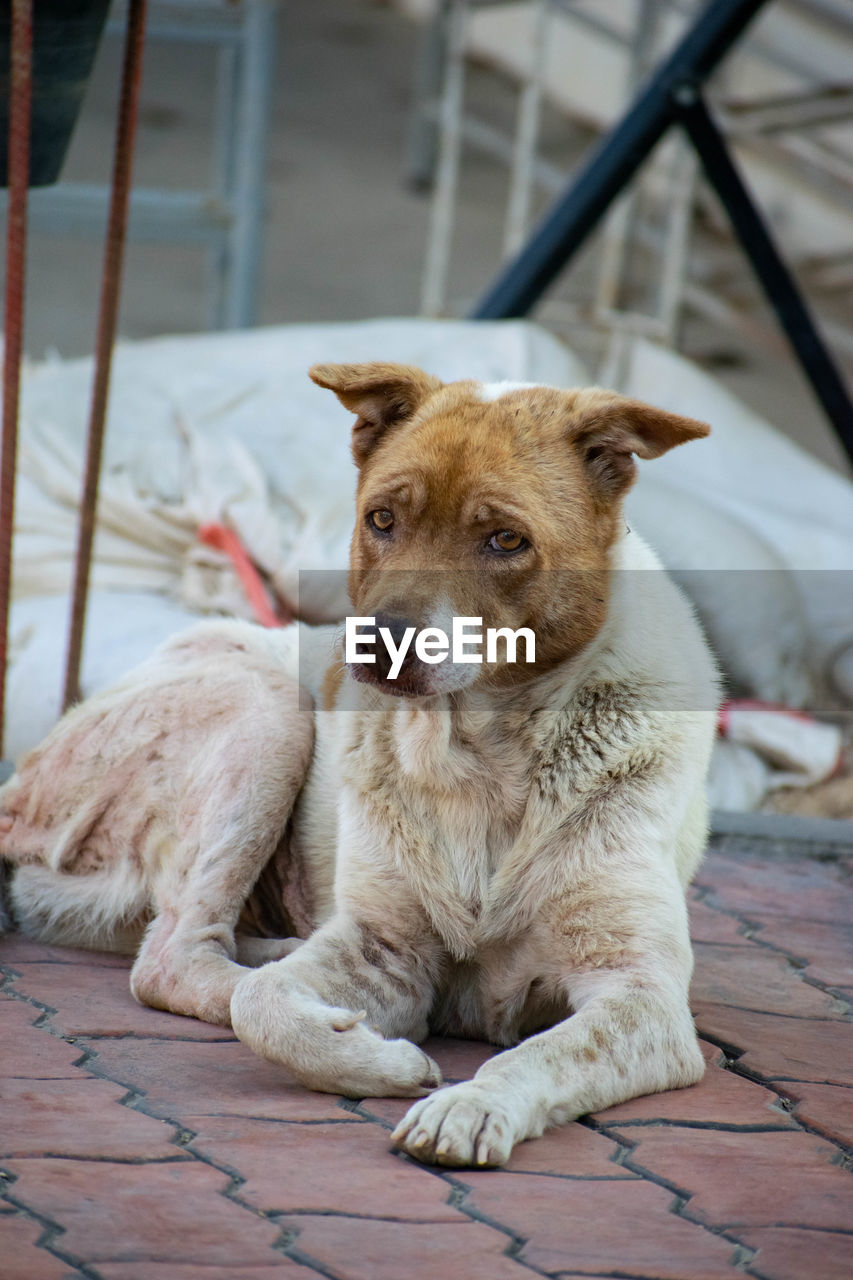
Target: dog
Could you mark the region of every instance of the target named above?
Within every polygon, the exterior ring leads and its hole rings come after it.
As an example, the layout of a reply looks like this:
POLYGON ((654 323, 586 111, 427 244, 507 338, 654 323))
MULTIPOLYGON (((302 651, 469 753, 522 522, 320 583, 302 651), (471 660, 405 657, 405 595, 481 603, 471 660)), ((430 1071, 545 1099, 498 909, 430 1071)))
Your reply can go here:
POLYGON ((0 793, 0 853, 15 865, 10 898, 19 927, 42 941, 133 951, 132 992, 148 1005, 226 1025, 257 1053, 280 1064, 308 1087, 355 1097, 393 1095, 417 1098, 392 1140, 418 1160, 449 1166, 501 1166, 517 1144, 552 1126, 641 1094, 695 1084, 704 1070, 687 999, 692 966, 685 893, 708 836, 704 782, 715 730, 718 672, 691 609, 621 513, 636 463, 709 433, 706 425, 600 389, 566 390, 519 384, 448 383, 407 365, 315 365, 310 376, 357 416, 351 441, 359 479, 348 589, 369 661, 344 660, 338 630, 292 626, 275 632, 234 620, 209 621, 173 638, 116 686, 70 710, 0 793), (511 662, 508 642, 489 663, 437 658, 425 643, 403 649, 405 635, 433 633, 454 618, 534 634, 534 660, 511 662), (486 1039, 504 1048, 469 1081, 443 1088, 437 1064, 418 1046, 429 1033, 486 1039))

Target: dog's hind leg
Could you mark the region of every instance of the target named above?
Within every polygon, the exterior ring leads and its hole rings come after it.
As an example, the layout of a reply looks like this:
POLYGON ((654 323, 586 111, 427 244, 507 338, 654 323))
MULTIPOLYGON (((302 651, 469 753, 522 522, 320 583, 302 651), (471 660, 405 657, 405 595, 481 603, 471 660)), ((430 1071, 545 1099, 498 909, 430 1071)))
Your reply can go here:
POLYGON ((231 1026, 230 1001, 236 984, 252 969, 282 958, 303 944, 301 939, 257 939, 231 934, 228 910, 210 912, 222 918, 205 925, 185 914, 169 909, 158 914, 146 933, 131 973, 131 991, 140 1003, 225 1026, 231 1026))
MULTIPOLYGON (((267 860, 275 853, 305 773, 311 742, 310 714, 302 722, 295 715, 289 719, 286 741, 258 743, 239 760, 232 751, 227 760, 211 752, 179 803, 177 821, 151 821, 141 842, 132 842, 119 797, 112 797, 100 825, 108 827, 111 857, 95 856, 106 840, 93 837, 64 864, 49 829, 40 833, 46 847, 37 861, 32 841, 21 840, 29 861, 15 867, 9 891, 14 920, 31 937, 61 945, 90 947, 138 954, 131 976, 131 990, 140 1002, 228 1026, 232 988, 249 967, 280 958, 298 946, 298 939, 235 938, 235 926, 242 908, 267 860)), ((10 832, 21 838, 21 823, 6 819, 10 832)), ((126 797, 129 811, 135 810, 131 797, 126 797)))
POLYGON ((189 856, 186 848, 177 850, 176 865, 158 879, 154 892, 156 914, 149 925, 131 973, 131 991, 141 1003, 224 1025, 230 1025, 230 999, 237 982, 251 970, 245 966, 265 963, 291 951, 299 940, 237 938, 234 928, 241 909, 264 862, 275 852, 275 838, 267 845, 248 846, 236 833, 196 845, 189 856))
POLYGON ((131 974, 131 991, 142 1003, 230 1026, 230 999, 237 982, 249 971, 244 965, 261 964, 290 952, 298 944, 296 939, 241 939, 234 934, 241 911, 261 871, 283 841, 289 817, 306 772, 312 746, 313 722, 310 711, 298 706, 299 694, 294 684, 289 707, 280 706, 282 720, 275 740, 257 734, 246 724, 244 733, 229 738, 227 755, 210 754, 182 796, 178 817, 178 841, 151 881, 155 912, 131 974))
POLYGON ((131 950, 146 930, 132 976, 132 990, 142 1002, 227 1025, 231 990, 246 970, 239 964, 235 928, 245 902, 265 864, 283 841, 292 808, 306 775, 313 745, 313 715, 298 687, 252 627, 225 623, 205 625, 180 638, 114 688, 70 711, 0 793, 0 855, 17 865, 10 892, 15 916, 25 930, 43 941, 131 950))

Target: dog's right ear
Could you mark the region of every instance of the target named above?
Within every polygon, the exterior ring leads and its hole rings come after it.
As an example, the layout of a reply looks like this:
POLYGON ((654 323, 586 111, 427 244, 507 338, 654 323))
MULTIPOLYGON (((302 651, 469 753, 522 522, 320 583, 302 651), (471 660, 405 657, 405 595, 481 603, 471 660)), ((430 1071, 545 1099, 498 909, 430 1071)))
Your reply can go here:
POLYGON ((372 362, 353 364, 317 364, 308 371, 311 379, 320 386, 333 391, 345 407, 358 415, 353 428, 352 450, 357 465, 361 467, 388 429, 409 418, 427 398, 442 387, 440 380, 414 367, 400 364, 372 362))

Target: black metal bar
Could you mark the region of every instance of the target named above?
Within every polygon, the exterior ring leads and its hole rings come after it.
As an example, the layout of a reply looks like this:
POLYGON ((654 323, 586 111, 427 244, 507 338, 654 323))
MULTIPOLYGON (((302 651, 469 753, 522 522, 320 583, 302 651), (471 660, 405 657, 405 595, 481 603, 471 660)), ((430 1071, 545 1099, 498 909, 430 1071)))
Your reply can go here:
POLYGON ((675 95, 680 121, 700 158, 706 177, 723 205, 739 240, 815 393, 849 457, 853 463, 853 405, 838 370, 825 346, 796 283, 782 258, 728 151, 724 140, 699 92, 686 84, 675 95))
POLYGON ((767 0, 712 0, 658 71, 649 79, 621 120, 596 149, 583 170, 549 212, 517 257, 502 271, 471 313, 473 319, 499 319, 525 315, 572 257, 615 198, 622 191, 676 117, 672 92, 687 81, 699 85, 710 75, 767 0))

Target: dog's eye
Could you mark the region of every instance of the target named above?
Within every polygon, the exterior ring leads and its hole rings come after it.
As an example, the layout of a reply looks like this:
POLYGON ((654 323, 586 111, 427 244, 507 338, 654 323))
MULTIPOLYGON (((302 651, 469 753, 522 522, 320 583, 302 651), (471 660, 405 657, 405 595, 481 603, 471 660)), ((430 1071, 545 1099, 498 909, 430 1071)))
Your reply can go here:
POLYGON ((381 532, 388 532, 393 525, 394 519, 393 515, 388 509, 377 509, 369 513, 369 520, 373 528, 381 532))
POLYGON ((510 553, 521 550, 528 545, 527 540, 520 534, 511 530, 502 530, 492 535, 488 544, 489 548, 495 551, 510 553))

